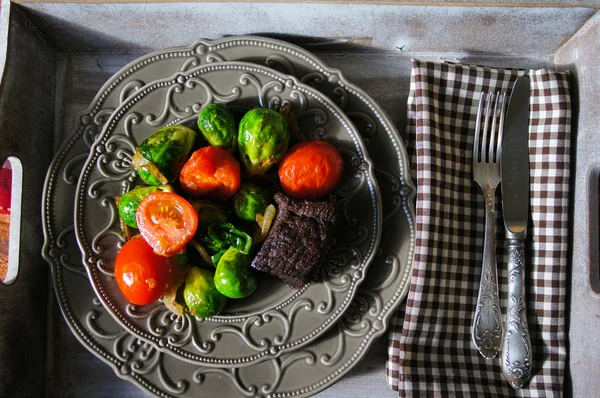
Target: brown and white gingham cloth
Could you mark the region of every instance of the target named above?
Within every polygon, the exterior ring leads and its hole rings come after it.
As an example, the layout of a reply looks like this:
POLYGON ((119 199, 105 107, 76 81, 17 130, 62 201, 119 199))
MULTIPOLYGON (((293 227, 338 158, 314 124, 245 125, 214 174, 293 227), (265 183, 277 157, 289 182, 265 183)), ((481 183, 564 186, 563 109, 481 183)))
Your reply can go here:
MULTIPOLYGON (((492 396, 557 397, 562 395, 566 350, 565 307, 567 274, 569 270, 567 254, 568 246, 569 183, 571 113, 568 74, 541 70, 529 70, 533 92, 530 104, 530 224, 527 248, 526 280, 528 321, 533 349, 533 377, 522 391, 514 391, 503 378, 499 357, 489 361, 480 356, 471 340, 471 328, 481 274, 484 227, 484 200, 481 190, 472 179, 472 149, 478 100, 480 91, 510 91, 514 81, 523 71, 413 60, 410 92, 408 102, 408 149, 418 190, 416 211, 417 223, 416 247, 410 292, 405 303, 390 324, 388 383, 403 397, 488 397, 492 396)), ((503 223, 498 188, 497 207, 497 248, 501 305, 504 313, 506 309, 507 278, 503 223)))

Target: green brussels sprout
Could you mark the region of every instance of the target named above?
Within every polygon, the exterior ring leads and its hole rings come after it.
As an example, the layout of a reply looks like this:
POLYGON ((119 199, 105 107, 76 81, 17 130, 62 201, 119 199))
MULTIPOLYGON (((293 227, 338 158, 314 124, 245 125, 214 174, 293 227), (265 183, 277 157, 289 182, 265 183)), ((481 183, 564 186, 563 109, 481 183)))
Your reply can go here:
POLYGON ((190 255, 187 249, 187 248, 181 253, 177 254, 174 256, 175 262, 179 270, 180 269, 185 269, 189 266, 190 262, 190 255))
POLYGON ((214 266, 216 267, 218 264, 223 255, 225 254, 228 249, 222 249, 210 257, 214 266))
POLYGON ((274 164, 280 160, 287 151, 291 135, 291 131, 287 120, 283 115, 273 110, 265 108, 256 108, 247 112, 241 120, 239 127, 238 141, 241 159, 247 171, 252 175, 263 175, 274 164))
POLYGON ((198 218, 199 222, 198 227, 198 231, 206 231, 211 224, 220 223, 230 221, 231 217, 231 212, 222 205, 216 202, 209 200, 203 199, 192 202, 192 206, 198 214, 198 218))
POLYGON ((252 246, 252 238, 246 233, 238 229, 232 223, 214 223, 208 229, 207 234, 201 234, 197 236, 198 240, 212 253, 214 254, 232 247, 244 254, 250 254, 252 246))
POLYGON ((214 281, 216 288, 220 293, 229 298, 241 298, 246 297, 253 293, 257 286, 256 280, 251 272, 249 267, 250 261, 250 257, 243 254, 231 246, 223 255, 219 261, 215 272, 214 281))
POLYGON ((118 210, 122 221, 132 228, 138 228, 136 217, 137 210, 140 203, 144 198, 152 193, 159 191, 168 192, 173 192, 173 188, 169 185, 164 185, 162 186, 143 186, 137 187, 121 196, 118 202, 118 210))
POLYGON ((242 185, 234 197, 234 211, 239 218, 251 222, 256 221, 256 216, 259 214, 263 214, 270 203, 270 196, 267 190, 251 183, 247 183, 242 185))
MULTIPOLYGON (((223 241, 215 239, 207 233, 201 232, 196 234, 195 239, 207 250, 210 255, 214 255, 221 251, 225 251, 229 247, 227 243, 223 241)), ((214 265, 214 259, 213 262, 214 265)))
POLYGON ((218 291, 214 283, 214 274, 207 270, 196 267, 193 267, 187 272, 183 293, 184 300, 191 314, 197 317, 209 317, 214 316, 221 312, 226 304, 227 298, 218 291))
POLYGON ((163 185, 173 181, 178 177, 180 171, 188 157, 195 140, 196 132, 182 125, 175 125, 158 130, 141 143, 137 149, 137 153, 132 158, 133 164, 141 178, 150 185, 163 185))
POLYGON ((198 119, 198 126, 200 131, 208 143, 212 146, 219 147, 234 152, 237 146, 237 131, 235 118, 226 105, 220 104, 209 104, 201 110, 198 119))

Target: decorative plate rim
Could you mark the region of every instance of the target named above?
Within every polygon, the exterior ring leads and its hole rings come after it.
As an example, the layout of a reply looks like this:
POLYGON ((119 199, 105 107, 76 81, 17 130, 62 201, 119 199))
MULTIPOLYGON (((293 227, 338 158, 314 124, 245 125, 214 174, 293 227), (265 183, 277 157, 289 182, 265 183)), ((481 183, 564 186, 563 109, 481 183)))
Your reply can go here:
POLYGON ((220 44, 236 41, 250 41, 250 45, 270 45, 277 51, 286 52, 303 59, 315 68, 321 68, 323 72, 338 73, 345 84, 361 95, 361 100, 373 109, 394 145, 398 157, 400 170, 399 177, 402 185, 408 187, 409 192, 404 195, 402 208, 407 218, 410 230, 410 238, 406 270, 403 276, 397 278, 400 282, 381 319, 384 327, 365 337, 354 353, 354 361, 334 370, 331 375, 315 383, 307 389, 300 389, 287 393, 286 396, 303 396, 324 390, 346 375, 364 356, 375 340, 383 334, 393 312, 405 297, 409 289, 416 235, 414 202, 416 195, 416 188, 410 177, 410 171, 406 149, 393 124, 385 112, 363 90, 346 80, 343 74, 336 69, 326 66, 318 57, 295 45, 277 39, 255 36, 240 36, 214 40, 200 39, 189 46, 154 51, 129 62, 118 71, 100 88, 88 107, 78 113, 70 135, 62 142, 49 168, 43 190, 42 203, 44 244, 42 248, 42 256, 49 263, 53 277, 53 282, 60 309, 71 331, 80 342, 97 357, 111 367, 119 378, 126 380, 149 392, 158 396, 172 396, 150 383, 143 374, 124 374, 120 371, 122 362, 98 344, 73 313, 62 277, 63 268, 75 272, 79 271, 65 267, 60 256, 61 236, 65 231, 53 231, 55 217, 53 213, 57 176, 72 148, 83 138, 85 125, 82 119, 98 117, 106 98, 122 80, 158 57, 172 57, 178 53, 192 56, 196 47, 220 44))
MULTIPOLYGON (((351 303, 356 292, 374 258, 381 239, 382 229, 382 210, 381 195, 374 172, 375 167, 357 129, 332 100, 319 91, 301 82, 294 76, 286 75, 263 66, 245 62, 231 61, 202 65, 185 72, 178 72, 169 77, 149 82, 121 104, 110 116, 101 132, 90 149, 90 153, 81 172, 76 191, 74 216, 76 237, 82 256, 82 261, 86 268, 93 288, 102 304, 120 325, 141 339, 151 344, 158 350, 175 356, 186 362, 216 367, 230 365, 245 366, 268 359, 276 358, 286 352, 300 348, 327 331, 344 313, 351 303), (357 267, 353 267, 353 276, 349 287, 339 299, 341 303, 334 307, 331 315, 324 322, 302 337, 279 344, 275 341, 272 345, 254 354, 225 359, 187 350, 172 344, 167 335, 159 337, 148 333, 131 322, 128 316, 118 309, 104 288, 98 268, 94 265, 97 260, 84 228, 83 211, 87 195, 89 174, 96 168, 96 163, 101 153, 100 148, 107 144, 111 130, 137 101, 148 93, 167 84, 178 84, 185 78, 191 78, 215 71, 227 71, 234 70, 246 73, 260 73, 291 88, 312 96, 338 118, 348 132, 356 148, 360 150, 361 170, 365 175, 371 198, 374 202, 374 219, 369 221, 372 236, 367 251, 357 267)), ((309 282, 304 288, 271 307, 257 313, 234 317, 221 316, 205 319, 221 325, 236 322, 247 322, 257 315, 289 305, 301 299, 311 284, 309 282)), ((292 325, 295 319, 290 312, 290 322, 292 325)))

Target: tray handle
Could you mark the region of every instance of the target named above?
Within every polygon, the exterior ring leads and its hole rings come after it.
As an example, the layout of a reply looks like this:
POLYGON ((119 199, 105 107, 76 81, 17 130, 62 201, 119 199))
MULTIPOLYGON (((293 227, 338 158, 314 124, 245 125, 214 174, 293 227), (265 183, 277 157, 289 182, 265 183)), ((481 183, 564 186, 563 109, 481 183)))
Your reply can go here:
POLYGON ((10 214, 8 218, 8 243, 6 253, 0 253, 0 256, 5 257, 7 267, 6 274, 0 281, 6 285, 12 284, 17 278, 19 268, 21 224, 21 209, 23 181, 23 167, 21 161, 16 156, 9 156, 2 163, 3 166, 7 161, 10 166, 10 214))

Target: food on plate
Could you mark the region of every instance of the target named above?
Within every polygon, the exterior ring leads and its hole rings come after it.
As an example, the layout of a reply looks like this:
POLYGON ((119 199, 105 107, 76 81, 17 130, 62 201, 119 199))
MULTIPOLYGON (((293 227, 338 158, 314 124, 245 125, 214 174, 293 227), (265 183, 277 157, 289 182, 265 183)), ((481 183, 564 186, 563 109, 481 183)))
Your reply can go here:
POLYGON ((120 290, 128 301, 137 305, 144 305, 149 304, 157 300, 162 296, 169 285, 173 276, 174 271, 177 266, 177 261, 175 257, 166 257, 157 255, 147 243, 143 237, 136 235, 127 242, 121 249, 116 258, 114 269, 115 279, 120 290))
POLYGON ((171 256, 182 252, 187 244, 196 233, 198 224, 198 216, 191 204, 182 197, 174 193, 166 192, 154 192, 142 200, 138 207, 137 214, 137 222, 140 233, 156 254, 164 256, 171 256))
POLYGON ((238 133, 238 143, 241 160, 250 175, 263 175, 276 163, 281 159, 288 149, 291 133, 289 124, 285 117, 280 113, 270 109, 264 108, 256 108, 247 112, 240 122, 238 133))
POLYGON ((265 210, 264 214, 259 214, 256 216, 256 220, 259 226, 259 228, 253 236, 253 242, 256 244, 262 242, 267 236, 270 230, 273 221, 276 215, 276 209, 274 205, 270 204, 265 210))
POLYGON ((172 283, 165 291, 164 295, 162 297, 163 302, 168 309, 173 313, 179 316, 183 315, 185 311, 184 302, 179 299, 179 292, 185 281, 187 270, 186 268, 185 272, 179 272, 178 274, 177 280, 172 283))
POLYGON ((223 249, 210 256, 212 264, 216 267, 217 267, 220 260, 227 250, 228 249, 223 249))
POLYGON ((136 217, 137 210, 140 203, 144 198, 150 194, 158 191, 167 192, 173 192, 173 187, 169 185, 163 185, 161 186, 139 186, 119 197, 118 202, 118 209, 121 219, 129 226, 133 228, 138 228, 136 217))
POLYGON ((179 290, 179 286, 171 286, 165 293, 162 299, 166 307, 173 313, 179 316, 183 315, 185 311, 185 307, 177 300, 177 294, 179 290))
POLYGON ((343 165, 341 156, 335 147, 322 141, 308 141, 295 145, 288 153, 289 141, 300 137, 294 115, 289 106, 278 112, 268 109, 258 108, 248 111, 237 127, 232 114, 225 105, 209 105, 203 108, 198 118, 198 128, 209 144, 192 153, 196 132, 182 125, 161 128, 141 143, 132 159, 132 164, 148 186, 139 186, 116 198, 125 244, 117 256, 115 271, 118 286, 128 300, 137 305, 150 304, 160 298, 172 313, 181 316, 188 312, 197 317, 210 317, 219 314, 229 299, 242 299, 251 295, 257 288, 256 270, 274 275, 293 288, 302 288, 321 265, 331 243, 336 220, 336 212, 333 200, 302 200, 323 198, 332 192, 341 177, 343 165), (236 158, 238 154, 246 170, 243 183, 241 167, 236 158), (281 161, 280 169, 267 173, 272 166, 281 161), (279 193, 273 197, 271 192, 281 188, 288 194, 279 193), (292 139, 290 123, 296 131, 292 139))
POLYGON ((137 147, 136 152, 132 158, 132 163, 134 167, 143 181, 150 185, 164 185, 173 181, 176 179, 194 144, 196 133, 195 131, 182 125, 176 125, 168 127, 162 128, 151 135, 146 139, 137 147))
POLYGON ((217 265, 214 278, 214 282, 217 289, 220 293, 227 297, 237 299, 246 297, 253 293, 257 286, 256 280, 249 267, 251 258, 250 256, 242 253, 233 247, 229 247, 220 258, 217 265))
POLYGON ((298 289, 303 287, 310 279, 312 274, 317 271, 327 253, 332 240, 335 225, 337 220, 335 206, 332 201, 320 201, 298 200, 289 197, 282 193, 276 193, 275 200, 278 211, 270 232, 258 253, 251 264, 253 268, 276 276, 289 286, 298 289))
POLYGON ((240 219, 251 222, 256 221, 257 215, 264 214, 267 207, 270 204, 272 195, 264 188, 252 183, 245 183, 247 184, 242 184, 235 196, 233 205, 235 213, 240 219))
POLYGON ((291 105, 287 104, 281 108, 279 112, 285 117, 288 122, 292 134, 292 138, 301 141, 302 139, 296 116, 292 109, 291 105))
POLYGON ((227 303, 227 298, 218 291, 214 282, 214 272, 196 267, 191 267, 186 276, 183 292, 183 296, 185 303, 191 314, 197 317, 209 317, 214 316, 221 312, 227 303))
POLYGON ((238 190, 241 182, 240 167, 237 161, 230 152, 224 149, 211 146, 206 146, 195 151, 182 168, 180 174, 180 181, 181 187, 186 194, 194 198, 210 198, 224 201, 232 197, 238 190))
POLYGON ((192 201, 192 206, 198 214, 199 223, 198 228, 199 231, 206 231, 211 224, 230 221, 232 217, 232 212, 224 206, 224 205, 213 200, 203 199, 192 201))
POLYGON ((281 162, 278 173, 282 188, 287 195, 300 199, 320 199, 333 191, 341 179, 343 171, 343 160, 339 151, 332 145, 324 141, 314 140, 299 143, 292 147, 281 162))
POLYGON ((237 146, 237 127, 235 119, 233 115, 227 106, 223 104, 210 104, 201 109, 198 119, 198 127, 203 136, 210 145, 216 147, 226 149, 231 152, 234 152, 237 146))
POLYGON ((217 253, 230 247, 232 247, 244 254, 250 254, 253 242, 251 237, 246 233, 237 228, 232 223, 216 223, 209 226, 207 234, 200 234, 198 238, 210 251, 217 253))

